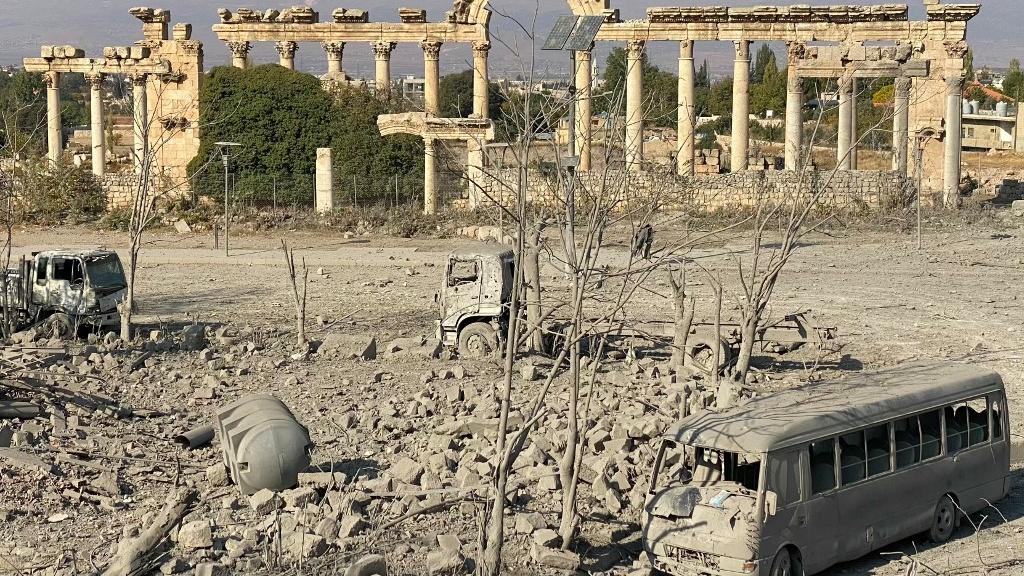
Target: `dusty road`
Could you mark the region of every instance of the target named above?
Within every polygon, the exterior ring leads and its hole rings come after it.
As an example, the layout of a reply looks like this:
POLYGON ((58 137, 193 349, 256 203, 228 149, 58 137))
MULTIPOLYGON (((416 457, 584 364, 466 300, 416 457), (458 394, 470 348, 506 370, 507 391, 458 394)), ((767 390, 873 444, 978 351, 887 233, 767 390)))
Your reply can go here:
MULTIPOLYGON (((1019 442, 1024 434, 1024 226, 995 226, 926 232, 924 250, 918 251, 911 236, 896 233, 855 231, 811 237, 796 253, 784 275, 772 305, 775 314, 810 308, 821 323, 837 326, 844 346, 842 361, 825 363, 828 374, 881 367, 913 359, 962 359, 991 366, 1004 376, 1009 396, 1012 433, 1019 442)), ((139 301, 141 320, 152 327, 180 325, 191 320, 267 330, 291 330, 294 309, 279 244, 283 236, 310 268, 309 315, 322 317, 326 326, 315 328, 313 336, 328 331, 374 335, 380 343, 401 336, 431 334, 436 313, 432 296, 441 281, 444 254, 467 240, 405 239, 378 237, 346 239, 337 234, 302 232, 234 237, 231 256, 213 250, 208 237, 154 233, 140 260, 139 301)), ((314 429, 336 439, 326 452, 341 460, 388 453, 387 439, 378 438, 358 448, 347 446, 329 424, 334 407, 356 410, 381 395, 380 385, 369 384, 342 391, 332 391, 343 378, 366 383, 383 367, 399 376, 384 392, 388 395, 416 394, 419 372, 443 369, 443 361, 404 362, 370 366, 349 364, 285 367, 273 375, 237 382, 237 390, 267 389, 297 403, 296 410, 314 429), (294 375, 302 389, 283 382, 294 375)), ((1018 469, 1012 495, 998 506, 1008 523, 989 513, 977 537, 966 527, 955 542, 921 552, 917 557, 932 568, 963 567, 962 574, 981 573, 981 565, 1024 556, 1024 482, 1018 469)), ((18 235, 18 250, 24 253, 45 248, 105 246, 125 250, 123 235, 77 230, 29 230, 18 235)), ((725 316, 733 314, 738 291, 733 259, 747 247, 742 237, 694 252, 703 267, 719 274, 726 287, 725 316)), ((850 575, 903 573, 907 564, 899 558, 915 549, 909 541, 835 569, 830 573, 850 575)), ((125 401, 155 408, 183 403, 194 408, 206 405, 190 398, 192 388, 140 389, 127 385, 117 388, 125 401)), ((657 276, 629 308, 636 317, 669 319, 668 283, 657 276)), ((802 374, 797 360, 766 367, 770 387, 788 386, 802 374)), ((47 525, 18 524, 17 533, 44 545, 60 535, 47 525)), ((698 318, 710 316, 709 290, 697 273, 689 277, 698 299, 698 318)), ((493 382, 497 372, 488 366, 472 366, 481 383, 493 382)), ((565 280, 548 262, 543 276, 553 289, 565 280)), ((625 238, 607 252, 610 259, 625 258, 625 238)), ((443 526, 466 526, 473 518, 449 518, 443 526)), ((1019 574, 1020 567, 996 568, 990 574, 1019 574)), ((395 534, 396 540, 416 537, 412 528, 395 534)), ((512 561, 522 575, 530 572, 521 562, 512 561)), ((614 545, 613 530, 603 531, 614 545)), ((663 243, 672 232, 658 236, 663 243)))

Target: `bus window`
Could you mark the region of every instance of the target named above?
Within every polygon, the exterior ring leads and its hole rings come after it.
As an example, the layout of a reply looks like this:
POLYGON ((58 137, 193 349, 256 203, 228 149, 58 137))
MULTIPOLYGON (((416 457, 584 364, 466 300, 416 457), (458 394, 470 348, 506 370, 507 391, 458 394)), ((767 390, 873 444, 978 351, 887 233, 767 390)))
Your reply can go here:
POLYGON ((768 471, 769 477, 769 486, 778 496, 778 507, 783 508, 800 500, 799 465, 800 454, 797 450, 771 455, 768 471))
POLYGON ((885 424, 865 430, 867 465, 867 476, 869 477, 886 472, 891 471, 890 437, 888 424, 885 424))
POLYGON ((904 468, 921 461, 921 441, 920 424, 916 415, 908 418, 898 420, 894 422, 895 456, 897 470, 904 468))
POLYGON ((960 403, 952 406, 947 406, 944 410, 944 419, 946 431, 946 454, 952 455, 958 452, 967 446, 967 415, 965 403, 960 403))
POLYGON ((941 454, 941 412, 937 410, 919 415, 919 419, 921 438, 921 460, 927 460, 937 457, 941 454))
POLYGON ((972 446, 987 442, 989 439, 989 419, 987 405, 987 400, 984 398, 976 398, 967 402, 965 408, 967 420, 966 427, 967 446, 972 446))
POLYGON ((835 453, 834 440, 828 439, 810 443, 809 450, 812 493, 817 494, 829 491, 836 487, 835 466, 835 453))
POLYGON ((866 476, 865 443, 863 431, 859 431, 840 436, 840 454, 841 478, 843 486, 863 480, 866 476))
POLYGON ((992 420, 992 437, 994 440, 1002 438, 1002 414, 1000 398, 998 395, 990 397, 989 401, 990 401, 992 420))

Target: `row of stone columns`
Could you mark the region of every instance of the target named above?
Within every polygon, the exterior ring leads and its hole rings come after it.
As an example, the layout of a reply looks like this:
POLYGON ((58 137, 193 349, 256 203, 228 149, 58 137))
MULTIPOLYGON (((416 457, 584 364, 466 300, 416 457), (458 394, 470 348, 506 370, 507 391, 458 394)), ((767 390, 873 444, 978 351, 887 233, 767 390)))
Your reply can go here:
MULTIPOLYGON (((101 73, 88 73, 85 77, 90 87, 90 122, 92 169, 94 175, 101 178, 105 173, 105 130, 103 118, 103 94, 102 87, 106 76, 101 73)), ((143 74, 128 75, 133 87, 133 162, 137 174, 141 172, 143 160, 148 150, 147 133, 148 112, 147 103, 147 75, 143 74)), ((63 152, 60 88, 61 73, 52 71, 44 73, 44 81, 47 87, 47 158, 52 162, 58 162, 63 152)))

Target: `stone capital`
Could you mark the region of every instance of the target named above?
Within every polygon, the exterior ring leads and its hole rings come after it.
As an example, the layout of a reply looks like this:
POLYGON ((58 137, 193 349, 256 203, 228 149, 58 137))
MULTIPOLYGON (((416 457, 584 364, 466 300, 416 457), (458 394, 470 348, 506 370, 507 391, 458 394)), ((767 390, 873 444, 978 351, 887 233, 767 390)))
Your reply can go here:
POLYGON ((787 61, 789 66, 793 66, 798 60, 805 58, 806 54, 806 45, 804 42, 792 41, 787 43, 787 61))
POLYGON ((739 61, 750 61, 750 47, 751 41, 747 40, 737 40, 732 43, 734 43, 735 59, 739 61))
POLYGON ((680 58, 692 60, 693 56, 694 40, 681 40, 680 43, 680 58))
POLYGON ((584 51, 575 51, 575 59, 577 63, 586 62, 592 62, 592 50, 586 50, 584 51))
POLYGON ((320 44, 329 57, 341 58, 343 54, 345 46, 345 42, 338 41, 332 42, 325 41, 320 44))
POLYGON ((234 57, 243 58, 247 57, 251 49, 251 43, 247 41, 229 41, 226 43, 229 50, 234 57))
POLYGON ((492 46, 489 41, 484 41, 480 42, 474 42, 472 46, 474 56, 479 57, 486 57, 492 46))
POLYGON ((947 56, 954 59, 964 59, 968 50, 968 43, 964 40, 959 40, 957 41, 948 41, 944 42, 944 46, 947 56))
POLYGON ((43 80, 48 88, 59 88, 60 78, 60 72, 43 72, 43 80))
POLYGON ((641 58, 645 48, 646 42, 641 40, 631 40, 626 43, 627 58, 637 59, 641 58))
POLYGON ((373 43, 371 47, 375 60, 385 60, 389 59, 392 52, 397 46, 396 42, 381 41, 373 43))
POLYGON ((420 43, 423 50, 425 59, 435 61, 439 60, 440 53, 442 42, 438 41, 424 41, 420 43))
POLYGON ((903 93, 907 93, 911 89, 912 83, 911 78, 903 77, 896 77, 894 80, 896 94, 903 93))
POLYGON ((88 73, 84 75, 86 81, 90 86, 92 88, 97 88, 102 87, 106 76, 102 73, 88 73))
POLYGON ((280 56, 287 58, 294 58, 295 55, 298 49, 298 43, 293 41, 279 41, 274 44, 280 56))

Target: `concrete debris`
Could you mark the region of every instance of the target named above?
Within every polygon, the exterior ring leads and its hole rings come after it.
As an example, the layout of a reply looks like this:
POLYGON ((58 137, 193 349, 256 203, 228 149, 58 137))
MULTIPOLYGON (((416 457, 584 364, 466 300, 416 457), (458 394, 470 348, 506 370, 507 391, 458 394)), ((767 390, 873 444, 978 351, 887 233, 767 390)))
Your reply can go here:
POLYGON ((180 527, 177 534, 177 542, 179 546, 185 550, 191 550, 203 548, 211 548, 213 545, 213 540, 212 529, 208 520, 196 520, 185 524, 180 527))
POLYGON ((327 353, 335 354, 344 358, 354 358, 368 361, 377 359, 377 345, 375 337, 331 333, 326 336, 318 349, 318 353, 322 354, 327 353))
POLYGON ((349 566, 344 573, 344 576, 387 576, 387 570, 384 556, 373 554, 362 557, 349 566))
POLYGON ((576 571, 580 563, 579 555, 570 551, 565 551, 544 546, 535 541, 530 547, 530 555, 534 562, 538 564, 559 570, 570 572, 576 571))

